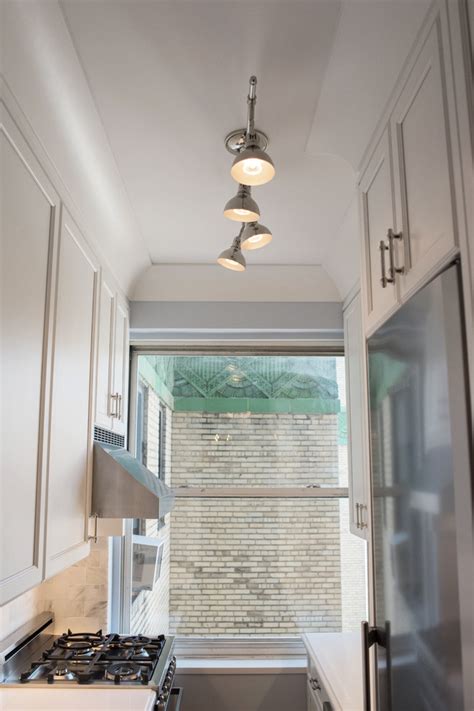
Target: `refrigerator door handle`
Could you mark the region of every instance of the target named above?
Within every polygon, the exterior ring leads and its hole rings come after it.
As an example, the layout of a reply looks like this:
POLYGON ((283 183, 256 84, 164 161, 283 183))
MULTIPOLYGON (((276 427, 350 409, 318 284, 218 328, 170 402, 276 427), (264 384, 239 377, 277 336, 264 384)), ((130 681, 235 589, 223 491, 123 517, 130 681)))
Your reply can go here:
POLYGON ((374 627, 370 627, 368 621, 363 621, 361 625, 362 648, 363 670, 363 697, 364 711, 371 711, 370 669, 370 647, 375 644, 385 648, 386 652, 387 680, 387 711, 391 711, 392 707, 391 698, 391 663, 390 640, 390 622, 386 620, 385 628, 374 627))
POLYGON ((370 633, 369 624, 366 620, 361 623, 362 658, 363 662, 363 699, 364 711, 371 711, 370 682, 370 657, 369 650, 371 645, 369 639, 370 633))

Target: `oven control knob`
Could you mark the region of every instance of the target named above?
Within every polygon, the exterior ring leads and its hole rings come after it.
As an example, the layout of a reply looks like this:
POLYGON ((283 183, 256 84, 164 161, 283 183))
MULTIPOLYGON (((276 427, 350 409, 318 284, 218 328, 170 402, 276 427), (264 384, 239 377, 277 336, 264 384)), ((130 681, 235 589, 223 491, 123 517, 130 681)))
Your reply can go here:
POLYGON ((166 699, 160 694, 159 698, 158 696, 157 711, 166 711, 166 699))

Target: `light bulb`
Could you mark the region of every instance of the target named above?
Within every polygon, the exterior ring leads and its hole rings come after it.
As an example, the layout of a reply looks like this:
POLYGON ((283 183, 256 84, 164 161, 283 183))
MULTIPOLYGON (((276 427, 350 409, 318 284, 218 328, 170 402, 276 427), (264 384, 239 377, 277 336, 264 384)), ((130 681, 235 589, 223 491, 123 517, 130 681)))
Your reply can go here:
POLYGON ((241 216, 250 214, 248 210, 244 209, 240 209, 236 208, 234 211, 235 213, 241 216))
POLYGON ((255 235, 251 237, 250 237, 248 241, 252 243, 257 243, 261 241, 263 237, 259 234, 260 235, 255 235))
POLYGON ((259 159, 251 158, 243 161, 243 170, 246 175, 253 176, 260 175, 258 174, 262 173, 263 167, 262 163, 259 159))
POLYGON ((249 186, 256 185, 261 185, 270 181, 275 176, 275 170, 273 162, 269 155, 256 146, 251 145, 240 152, 235 158, 231 170, 231 174, 234 179, 241 184, 249 186))

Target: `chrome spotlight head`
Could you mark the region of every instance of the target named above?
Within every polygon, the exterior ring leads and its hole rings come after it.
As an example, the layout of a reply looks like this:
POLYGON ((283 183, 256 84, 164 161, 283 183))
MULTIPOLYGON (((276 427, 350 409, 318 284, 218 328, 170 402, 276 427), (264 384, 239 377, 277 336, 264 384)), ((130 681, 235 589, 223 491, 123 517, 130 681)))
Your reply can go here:
POLYGON ((242 234, 242 242, 241 247, 245 250, 253 250, 261 248, 267 245, 272 239, 272 233, 267 227, 257 222, 247 223, 242 234))
POLYGON ((275 169, 274 164, 270 156, 256 145, 249 145, 235 157, 231 170, 231 175, 238 183, 249 186, 255 186, 262 185, 272 180, 275 174, 275 169))
POLYGON ((220 255, 217 261, 220 265, 228 269, 236 271, 244 271, 246 268, 246 261, 241 251, 241 237, 245 226, 243 223, 239 234, 234 239, 231 247, 223 251, 220 255))
POLYGON ((260 211, 258 205, 252 198, 250 194, 250 188, 244 185, 240 185, 237 194, 226 203, 224 210, 224 215, 229 219, 241 222, 252 222, 257 220, 260 216, 260 211))

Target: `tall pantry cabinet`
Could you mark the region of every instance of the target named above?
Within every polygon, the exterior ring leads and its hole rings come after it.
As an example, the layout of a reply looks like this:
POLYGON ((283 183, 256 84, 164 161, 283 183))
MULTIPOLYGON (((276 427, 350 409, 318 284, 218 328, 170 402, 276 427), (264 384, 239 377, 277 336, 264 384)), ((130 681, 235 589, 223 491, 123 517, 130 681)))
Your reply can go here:
POLYGON ((106 363, 114 362, 108 382, 123 397, 114 430, 124 432, 126 425, 126 386, 128 375, 128 304, 117 288, 113 287, 112 330, 104 335, 102 326, 107 319, 99 318, 99 308, 107 311, 101 264, 49 178, 55 173, 45 158, 40 164, 38 157, 43 155, 12 105, 2 99, 0 103, 1 237, 1 352, 0 543, 0 605, 12 599, 88 555, 93 432, 98 355, 97 342, 111 351, 106 363))

